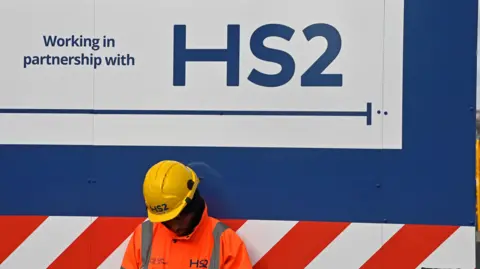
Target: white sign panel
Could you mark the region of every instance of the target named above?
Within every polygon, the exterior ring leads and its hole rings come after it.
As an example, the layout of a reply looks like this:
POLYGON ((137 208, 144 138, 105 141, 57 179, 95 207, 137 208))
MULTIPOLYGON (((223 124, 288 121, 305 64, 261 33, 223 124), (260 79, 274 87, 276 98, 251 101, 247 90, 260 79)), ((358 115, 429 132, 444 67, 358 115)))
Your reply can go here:
POLYGON ((0 52, 2 59, 0 70, 5 77, 0 80, 0 126, 8 126, 8 131, 0 135, 0 143, 59 143, 111 145, 167 145, 190 146, 352 148, 402 148, 402 135, 403 0, 386 1, 326 0, 275 1, 271 0, 226 2, 221 0, 195 1, 130 1, 124 0, 78 1, 52 0, 40 3, 34 0, 9 2, 11 9, 1 10, 0 27, 5 39, 17 41, 4 44, 0 52), (30 124, 50 127, 40 136, 19 134, 30 124), (64 131, 54 133, 55 124, 64 131))

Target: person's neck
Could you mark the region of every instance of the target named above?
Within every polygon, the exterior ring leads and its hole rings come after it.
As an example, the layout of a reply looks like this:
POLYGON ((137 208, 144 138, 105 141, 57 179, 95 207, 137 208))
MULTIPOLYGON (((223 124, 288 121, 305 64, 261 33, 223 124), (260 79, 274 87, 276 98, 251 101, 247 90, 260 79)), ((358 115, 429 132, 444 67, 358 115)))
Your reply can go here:
POLYGON ((199 197, 200 199, 197 201, 198 205, 195 205, 199 207, 195 209, 193 218, 192 219, 189 230, 188 234, 191 234, 194 230, 199 224, 202 218, 205 208, 205 204, 203 199, 199 197))

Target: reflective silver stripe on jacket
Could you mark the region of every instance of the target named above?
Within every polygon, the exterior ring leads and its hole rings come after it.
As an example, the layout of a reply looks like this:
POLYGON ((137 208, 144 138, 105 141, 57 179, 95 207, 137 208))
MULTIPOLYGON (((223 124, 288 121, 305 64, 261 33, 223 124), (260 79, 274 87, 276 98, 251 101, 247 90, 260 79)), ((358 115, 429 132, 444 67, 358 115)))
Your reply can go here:
POLYGON ((220 258, 221 240, 221 236, 226 229, 228 229, 228 226, 222 222, 218 222, 215 227, 213 231, 214 244, 211 255, 208 269, 220 269, 220 258))
MULTIPOLYGON (((142 258, 140 269, 147 269, 149 264, 151 252, 151 246, 153 235, 153 224, 147 220, 142 224, 141 241, 141 260, 142 258)), ((213 231, 213 235, 214 243, 209 263, 208 269, 220 269, 220 262, 221 236, 225 230, 229 228, 227 225, 221 222, 218 222, 215 227, 213 231)))
POLYGON ((150 258, 151 252, 151 246, 153 235, 153 224, 148 220, 142 223, 141 236, 141 262, 140 269, 147 269, 149 265, 150 258))

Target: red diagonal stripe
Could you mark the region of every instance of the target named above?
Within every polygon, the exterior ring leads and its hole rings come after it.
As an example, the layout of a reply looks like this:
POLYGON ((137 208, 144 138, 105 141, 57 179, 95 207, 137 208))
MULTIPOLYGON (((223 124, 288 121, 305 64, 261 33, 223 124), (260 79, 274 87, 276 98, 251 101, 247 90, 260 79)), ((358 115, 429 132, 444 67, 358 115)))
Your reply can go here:
POLYGON ((5 261, 8 256, 15 251, 16 248, 35 231, 40 224, 44 222, 48 218, 45 216, 2 216, 0 219, 0 264, 5 261))
POLYGON ((398 269, 415 268, 418 266, 450 236, 460 227, 456 226, 444 226, 422 225, 404 225, 401 229, 384 244, 360 269, 376 269, 381 268, 398 269))
POLYGON ((228 219, 222 219, 221 221, 227 225, 228 226, 235 231, 237 231, 246 221, 246 220, 228 219))
POLYGON ((52 269, 95 269, 114 251, 118 248, 121 243, 132 233, 137 226, 145 220, 145 218, 133 218, 111 217, 99 217, 47 268, 52 269))
POLYGON ((303 269, 321 252, 351 223, 335 222, 313 222, 301 221, 294 226, 279 242, 254 265, 254 269, 286 268, 291 269, 303 269))

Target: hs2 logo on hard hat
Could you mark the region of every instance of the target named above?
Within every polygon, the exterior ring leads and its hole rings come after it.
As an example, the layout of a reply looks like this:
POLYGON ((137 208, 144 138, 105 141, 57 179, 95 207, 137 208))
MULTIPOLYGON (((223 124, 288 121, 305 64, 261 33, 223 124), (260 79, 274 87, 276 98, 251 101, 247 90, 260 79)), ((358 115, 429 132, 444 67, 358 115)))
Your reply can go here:
POLYGON ((160 205, 150 206, 150 210, 153 212, 158 213, 164 213, 164 212, 169 210, 169 207, 168 209, 167 204, 162 204, 160 205))

